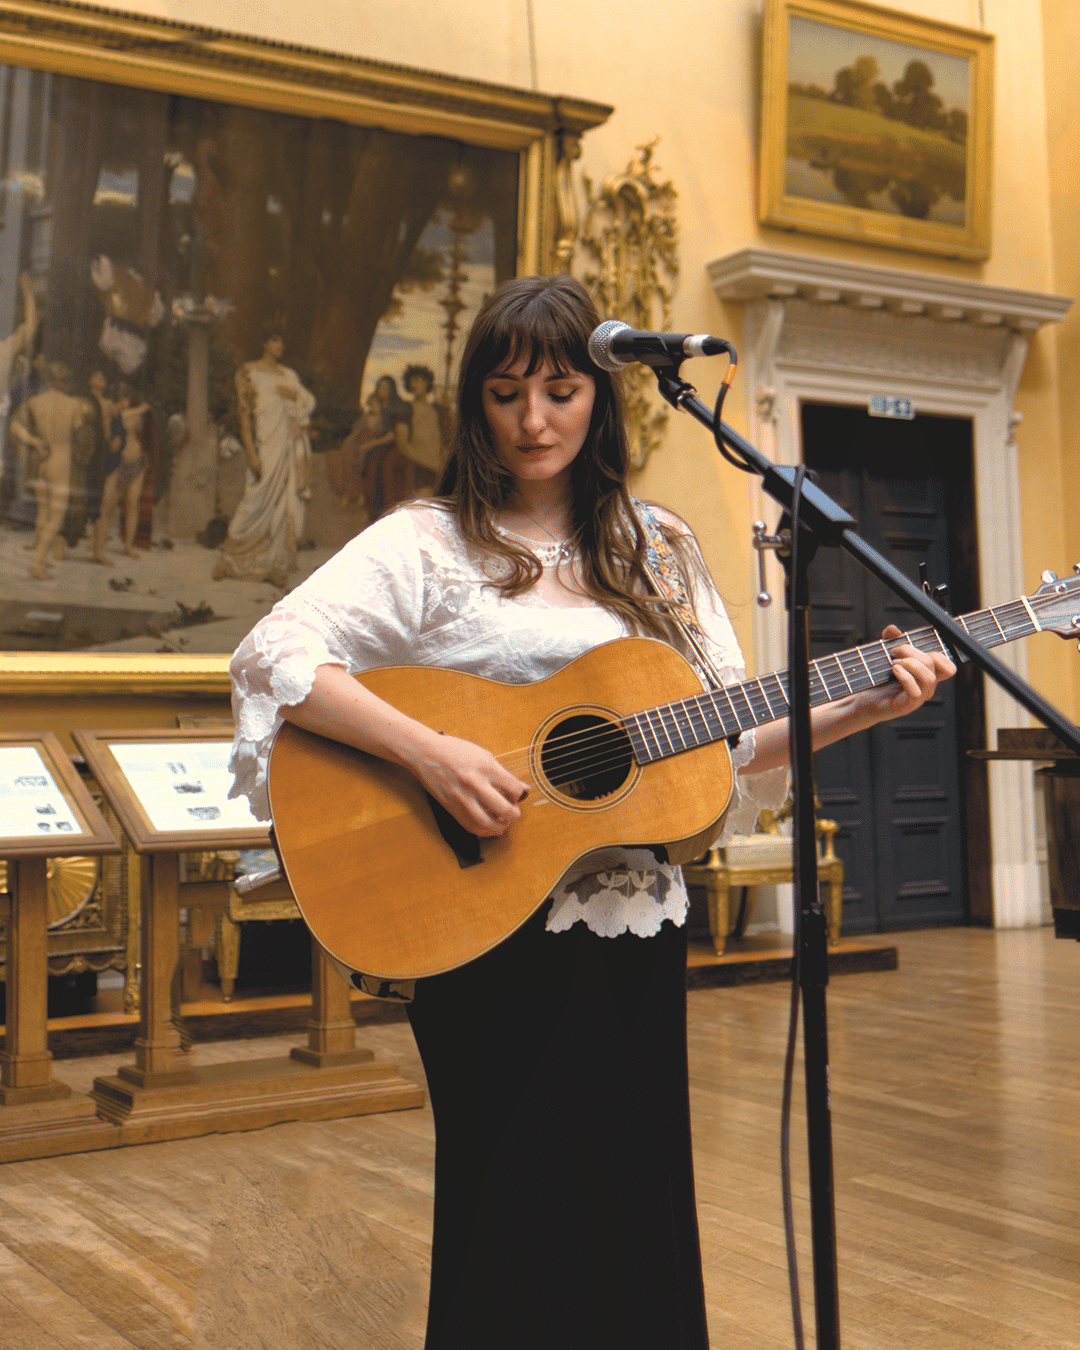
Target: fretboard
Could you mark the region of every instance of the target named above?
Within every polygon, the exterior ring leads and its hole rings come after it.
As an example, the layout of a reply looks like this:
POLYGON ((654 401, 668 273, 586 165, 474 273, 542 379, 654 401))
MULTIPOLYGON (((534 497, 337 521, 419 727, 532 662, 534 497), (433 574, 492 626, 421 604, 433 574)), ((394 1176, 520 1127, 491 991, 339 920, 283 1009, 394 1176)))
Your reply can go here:
MULTIPOLYGON (((703 745, 738 736, 742 732, 786 716, 790 710, 787 673, 775 673, 686 699, 652 708, 623 718, 623 725, 630 738, 638 764, 646 764, 703 745)), ((905 643, 925 652, 948 652, 935 629, 926 626, 891 640, 881 640, 811 661, 810 677, 812 706, 822 705, 889 683, 892 679, 893 651, 905 643)), ((987 648, 1007 644, 1041 630, 1028 600, 1020 599, 961 617, 956 621, 978 642, 987 648)))

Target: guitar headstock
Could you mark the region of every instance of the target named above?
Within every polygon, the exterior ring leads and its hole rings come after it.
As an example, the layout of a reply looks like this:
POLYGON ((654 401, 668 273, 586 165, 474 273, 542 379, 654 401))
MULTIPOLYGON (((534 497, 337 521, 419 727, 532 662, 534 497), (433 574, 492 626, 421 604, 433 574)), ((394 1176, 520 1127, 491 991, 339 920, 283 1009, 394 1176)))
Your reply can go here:
POLYGON ((1047 570, 1041 574, 1042 586, 1027 599, 1043 631, 1051 631, 1067 638, 1071 637, 1080 638, 1080 563, 1074 567, 1074 576, 1064 580, 1059 579, 1054 572, 1047 570))

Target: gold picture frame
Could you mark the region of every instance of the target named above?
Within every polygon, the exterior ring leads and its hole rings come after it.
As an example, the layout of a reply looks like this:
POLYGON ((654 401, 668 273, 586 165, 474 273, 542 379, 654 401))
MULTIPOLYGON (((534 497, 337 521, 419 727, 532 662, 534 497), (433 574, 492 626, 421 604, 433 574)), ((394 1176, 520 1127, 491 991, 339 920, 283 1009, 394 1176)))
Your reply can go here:
POLYGON ((852 0, 767 0, 764 41, 759 220, 763 225, 974 261, 989 257, 992 92, 994 40, 991 34, 904 14, 852 0))
MULTIPOLYGON (((237 118, 236 108, 281 118, 309 119, 323 127, 328 122, 394 137, 438 138, 460 145, 466 174, 471 156, 508 152, 516 166, 516 196, 499 217, 517 231, 498 243, 503 274, 554 271, 565 265, 566 238, 576 230, 569 176, 583 133, 605 121, 613 109, 605 105, 401 67, 62 0, 0 0, 0 68, 66 79, 208 103, 237 118)), ((193 645, 192 653, 168 649, 169 633, 156 650, 90 651, 103 644, 95 638, 79 647, 48 646, 48 633, 33 651, 0 637, 0 696, 223 695, 228 692, 228 652, 193 645)), ((450 323, 465 324, 469 311, 459 304, 457 311, 445 310, 450 323)), ((177 320, 177 301, 166 295, 166 323, 177 320)), ((122 557, 118 558, 114 589, 123 590, 122 557)), ((13 296, 17 275, 2 279, 5 294, 13 296)), ((25 313, 13 299, 12 328, 25 313)), ((504 196, 515 192, 514 176, 505 177, 504 196)), ((43 602, 34 613, 62 609, 43 602)), ((76 364, 76 375, 85 384, 86 370, 76 364)), ((267 300, 263 330, 272 318, 267 300)), ((73 126, 75 144, 85 129, 73 126)), ((79 259, 83 272, 94 259, 79 259)))

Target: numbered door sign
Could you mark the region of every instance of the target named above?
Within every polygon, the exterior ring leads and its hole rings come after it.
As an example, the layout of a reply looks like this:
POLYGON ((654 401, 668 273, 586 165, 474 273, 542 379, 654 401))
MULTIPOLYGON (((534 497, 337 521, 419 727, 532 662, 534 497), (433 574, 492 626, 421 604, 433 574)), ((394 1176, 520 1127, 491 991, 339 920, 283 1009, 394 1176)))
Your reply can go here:
POLYGON ((912 420, 916 415, 913 403, 910 399, 881 395, 876 395, 871 397, 867 412, 872 416, 908 420, 912 420))

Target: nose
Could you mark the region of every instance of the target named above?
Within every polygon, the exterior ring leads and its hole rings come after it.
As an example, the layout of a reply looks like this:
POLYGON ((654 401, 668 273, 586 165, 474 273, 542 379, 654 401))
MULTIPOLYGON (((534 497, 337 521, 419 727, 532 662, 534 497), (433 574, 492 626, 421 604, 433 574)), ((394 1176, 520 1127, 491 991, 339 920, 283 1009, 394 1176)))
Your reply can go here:
POLYGON ((533 389, 527 389, 525 396, 522 417, 522 430, 531 437, 538 436, 543 430, 546 424, 546 412, 543 401, 544 397, 543 392, 533 389))

